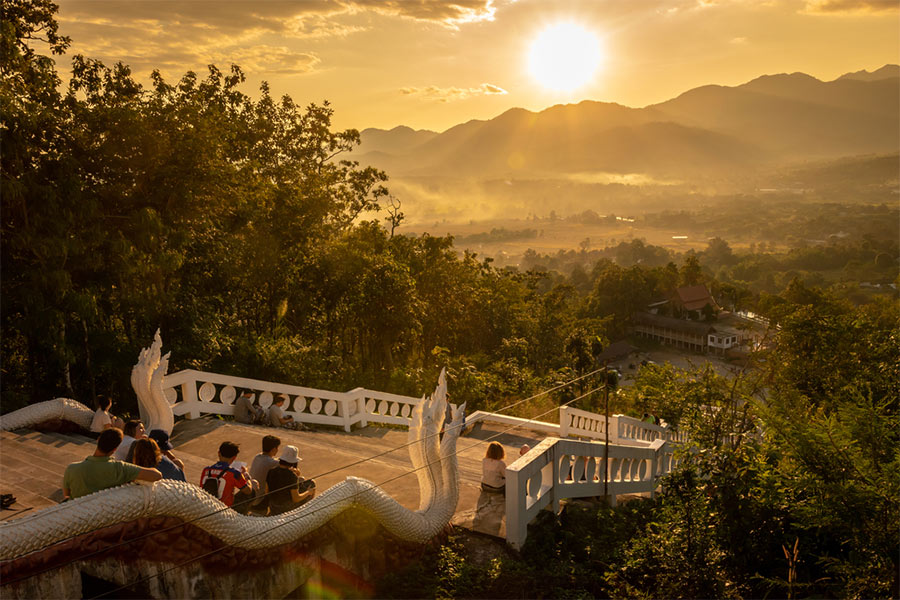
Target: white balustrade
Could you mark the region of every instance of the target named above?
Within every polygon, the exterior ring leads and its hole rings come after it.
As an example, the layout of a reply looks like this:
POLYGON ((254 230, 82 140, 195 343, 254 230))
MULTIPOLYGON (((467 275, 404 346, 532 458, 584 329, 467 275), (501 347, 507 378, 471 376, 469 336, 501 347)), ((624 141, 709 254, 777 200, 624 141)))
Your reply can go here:
MULTIPOLYGON (((658 477, 676 466, 672 448, 683 439, 679 432, 621 415, 608 418, 609 436, 608 465, 605 455, 606 443, 548 437, 508 467, 506 473, 506 516, 507 542, 519 549, 527 536, 527 526, 540 511, 549 505, 558 512, 560 499, 605 496, 613 505, 618 494, 655 494, 658 477)), ((422 399, 359 388, 346 392, 336 392, 184 369, 163 378, 163 391, 175 414, 198 418, 203 414, 232 414, 238 390, 250 390, 266 410, 278 396, 285 400, 284 410, 298 422, 340 426, 349 432, 354 424, 365 426, 369 423, 409 425, 413 411, 422 399)), ((560 424, 550 423, 478 411, 467 417, 466 425, 485 419, 554 435, 569 435, 599 440, 605 439, 607 423, 605 416, 567 407, 560 407, 560 424)))
MULTIPOLYGON (((331 391, 210 373, 195 370, 184 370, 165 376, 163 383, 163 391, 175 414, 198 418, 203 414, 233 415, 233 405, 239 390, 249 389, 264 409, 268 409, 276 396, 285 399, 284 411, 298 422, 339 426, 349 432, 353 425, 366 426, 370 423, 408 425, 414 408, 423 400, 418 398, 359 388, 344 392, 331 391)), ((602 415, 564 406, 559 408, 560 424, 552 423, 481 411, 476 411, 467 417, 466 426, 485 420, 560 437, 574 436, 605 441, 607 419, 602 415)), ((609 443, 645 447, 658 438, 674 442, 682 441, 680 434, 670 429, 620 415, 609 417, 609 443)))
MULTIPOLYGON (((603 415, 565 406, 560 406, 560 437, 576 436, 594 439, 605 440, 607 428, 607 418, 603 415)), ((609 417, 609 439, 611 443, 617 443, 618 423, 619 414, 609 417)))
POLYGON ((513 427, 535 431, 556 436, 560 436, 560 425, 558 424, 494 413, 479 410, 466 417, 465 423, 466 427, 473 425, 479 421, 486 420, 505 425, 509 425, 513 427))
MULTIPOLYGON (((685 440, 685 435, 667 426, 661 426, 623 415, 617 414, 609 417, 609 442, 621 445, 646 446, 658 439, 680 443, 685 440)), ((605 441, 607 421, 605 416, 569 407, 562 406, 560 410, 560 437, 574 436, 605 441)))
POLYGON ((203 414, 215 414, 232 415, 238 390, 249 389, 262 407, 267 410, 277 396, 285 399, 284 414, 293 416, 296 422, 340 426, 349 432, 355 423, 365 427, 369 422, 406 425, 410 422, 412 410, 423 400, 416 398, 357 388, 348 392, 339 392, 289 385, 191 370, 184 370, 164 377, 163 390, 173 409, 175 415, 188 415, 192 418, 198 418, 203 414))
POLYGON ((617 495, 630 494, 655 495, 658 477, 670 471, 674 464, 671 445, 663 439, 657 439, 647 447, 608 445, 608 465, 606 455, 606 444, 597 442, 552 438, 548 438, 506 468, 506 520, 507 542, 520 549, 527 536, 527 526, 542 509, 551 504, 554 511, 558 511, 560 499, 605 496, 613 505, 617 495))
POLYGON ((356 403, 360 412, 364 417, 360 423, 363 427, 369 422, 383 423, 408 426, 411 420, 413 410, 422 400, 417 398, 359 388, 357 388, 347 393, 356 403))

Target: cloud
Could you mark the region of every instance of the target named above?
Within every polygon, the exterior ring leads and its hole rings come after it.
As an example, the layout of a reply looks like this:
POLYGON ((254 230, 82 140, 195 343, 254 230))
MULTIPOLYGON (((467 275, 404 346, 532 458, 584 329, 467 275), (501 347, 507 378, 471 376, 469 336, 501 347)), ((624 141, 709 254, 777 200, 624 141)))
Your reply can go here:
POLYGON ((292 50, 286 42, 290 40, 345 36, 358 32, 361 28, 334 17, 347 10, 344 4, 335 0, 310 0, 299 3, 276 0, 249 2, 226 1, 214 3, 186 0, 179 2, 152 0, 131 1, 113 0, 60 0, 59 18, 63 31, 74 40, 71 51, 109 62, 124 62, 140 75, 157 68, 170 76, 179 76, 187 70, 201 71, 209 64, 238 63, 248 72, 257 75, 277 74, 292 75, 312 72, 322 62, 313 52, 292 50))
POLYGON ((730 44, 737 45, 745 45, 749 42, 747 37, 735 37, 730 40, 730 44))
POLYGON ((465 99, 476 96, 495 95, 504 95, 509 93, 501 87, 488 83, 484 83, 479 86, 468 88, 453 87, 443 88, 437 86, 417 87, 410 87, 402 88, 399 92, 405 95, 414 95, 442 102, 446 102, 465 99))
POLYGON ((99 24, 116 24, 157 23, 178 28, 196 27, 228 34, 251 31, 277 33, 288 33, 295 30, 297 19, 315 19, 346 11, 346 6, 336 0, 307 0, 300 2, 273 0, 254 2, 228 1, 212 3, 188 0, 177 2, 166 0, 59 0, 60 19, 99 24))
POLYGON ((359 29, 339 23, 341 18, 365 12, 396 16, 454 27, 467 23, 493 20, 496 11, 495 0, 308 0, 222 1, 213 3, 191 0, 176 2, 169 0, 59 0, 61 20, 98 24, 125 23, 158 23, 176 27, 201 26, 213 31, 225 32, 250 31, 309 37, 332 35, 344 35, 359 29))
POLYGON ((461 24, 494 19, 494 0, 226 0, 215 2, 192 0, 57 0, 60 8, 58 16, 63 32, 74 40, 71 50, 109 63, 122 61, 138 73, 148 73, 152 68, 179 75, 187 70, 201 70, 209 63, 237 63, 253 74, 296 74, 313 72, 322 64, 317 55, 305 49, 293 50, 301 42, 348 36, 368 29, 358 15, 366 13, 438 24, 456 30, 461 24))
POLYGON ((881 13, 896 12, 900 11, 900 4, 895 0, 807 0, 805 7, 803 12, 815 14, 837 14, 848 13, 852 14, 867 13, 881 13))
POLYGON ((378 13, 388 15, 394 15, 418 20, 438 23, 450 27, 457 27, 462 24, 486 21, 493 21, 496 11, 493 0, 351 0, 346 3, 360 10, 371 10, 378 13))
POLYGON ((270 74, 293 75, 311 72, 321 61, 316 55, 308 53, 300 53, 294 52, 283 46, 277 47, 265 45, 257 45, 239 49, 223 55, 215 62, 222 63, 229 62, 239 64, 245 72, 257 74, 270 74))

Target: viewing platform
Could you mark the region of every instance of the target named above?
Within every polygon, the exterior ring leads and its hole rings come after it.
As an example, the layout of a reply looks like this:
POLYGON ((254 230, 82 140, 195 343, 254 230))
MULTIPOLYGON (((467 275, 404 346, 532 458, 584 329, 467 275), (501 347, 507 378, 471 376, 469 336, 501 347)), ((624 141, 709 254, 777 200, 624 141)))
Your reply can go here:
MULTIPOLYGON (((302 475, 316 479, 319 493, 351 476, 365 478, 380 486, 405 507, 415 511, 419 504, 419 488, 407 448, 407 431, 392 427, 368 425, 348 433, 336 428, 324 426, 302 431, 241 424, 209 415, 196 419, 181 420, 176 425, 171 438, 176 456, 184 462, 186 479, 190 483, 199 484, 201 470, 216 461, 218 447, 224 440, 238 443, 241 449, 237 460, 248 463, 260 450, 264 435, 277 435, 284 444, 296 445, 300 450, 302 475)), ((0 431, 0 493, 12 493, 17 499, 11 510, 1 511, 0 520, 10 520, 59 503, 62 499, 62 479, 66 466, 93 453, 95 442, 91 438, 75 433, 46 433, 30 430, 0 431)), ((481 421, 469 427, 458 443, 460 496, 453 524, 499 537, 505 537, 503 496, 480 491, 481 465, 489 438, 502 443, 507 453, 507 464, 518 458, 518 450, 524 443, 534 448, 546 435, 521 428, 505 433, 509 426, 489 421, 481 421)))
POLYGON ((402 562, 402 552, 418 553, 414 546, 437 538, 450 524, 501 539, 517 549, 527 540, 529 524, 546 508, 557 513, 567 500, 600 497, 613 504, 622 496, 654 496, 659 478, 676 464, 675 448, 684 440, 675 429, 621 415, 606 416, 560 405, 557 424, 478 410, 466 417, 464 407, 448 404, 446 375, 442 371, 434 395, 418 398, 360 388, 339 392, 190 370, 166 375, 168 357, 162 355, 159 334, 151 347, 142 351, 131 377, 144 425, 169 432, 174 454, 185 464, 186 483, 165 480, 149 485, 123 485, 62 504, 62 477, 68 465, 94 453, 95 440, 82 434, 93 418, 93 410, 71 399, 59 398, 31 405, 0 418, 0 493, 14 495, 18 501, 0 515, 4 575, 24 573, 3 588, 13 598, 80 595, 86 576, 155 597, 227 597, 238 587, 245 597, 280 597, 302 588, 308 591, 333 566, 372 582, 388 568, 386 560, 402 562), (300 449, 302 476, 316 480, 317 497, 284 515, 241 516, 199 488, 201 470, 217 462, 218 448, 226 441, 239 445, 238 462, 250 464, 268 434, 300 449), (264 411, 276 404, 302 426, 300 430, 235 423, 235 399, 249 395, 264 411), (505 450, 505 495, 481 491, 482 464, 489 442, 499 442, 505 450), (131 530, 158 526, 171 533, 181 554, 161 551, 158 543, 131 530), (263 557, 255 550, 268 548, 275 553, 247 579, 236 566, 263 557), (122 534, 144 549, 138 558, 119 547, 122 534), (103 555, 80 559, 86 546, 103 555), (217 569, 225 569, 225 577, 208 577, 217 569), (150 588, 133 587, 147 581, 150 588))

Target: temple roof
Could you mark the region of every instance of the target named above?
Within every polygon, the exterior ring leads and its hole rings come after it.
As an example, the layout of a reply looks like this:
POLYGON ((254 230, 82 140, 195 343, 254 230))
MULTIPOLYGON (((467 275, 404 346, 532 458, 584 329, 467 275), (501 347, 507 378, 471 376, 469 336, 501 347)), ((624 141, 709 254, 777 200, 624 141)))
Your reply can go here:
POLYGON ((681 287, 675 290, 675 295, 686 310, 701 310, 708 304, 716 307, 715 301, 712 297, 708 289, 705 285, 698 285, 681 287))

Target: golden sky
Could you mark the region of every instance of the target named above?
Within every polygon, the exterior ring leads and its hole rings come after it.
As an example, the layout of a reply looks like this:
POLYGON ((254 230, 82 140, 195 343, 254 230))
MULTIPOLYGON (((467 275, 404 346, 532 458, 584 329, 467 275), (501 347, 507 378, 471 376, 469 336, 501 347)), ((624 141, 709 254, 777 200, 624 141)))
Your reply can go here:
POLYGON ((900 62, 900 10, 895 0, 222 0, 58 0, 61 33, 73 37, 70 54, 81 53, 108 63, 126 62, 143 81, 154 67, 173 80, 189 69, 203 73, 210 62, 225 70, 231 62, 241 65, 248 74, 247 93, 253 94, 264 79, 276 95, 289 94, 300 104, 330 100, 335 110, 335 127, 391 127, 403 125, 440 131, 467 120, 491 118, 514 106, 537 111, 551 105, 590 99, 638 107, 662 101, 704 84, 737 85, 761 75, 800 71, 828 81, 848 72, 900 62), (586 85, 568 92, 550 91, 530 74, 527 60, 532 43, 542 31, 557 23, 575 23, 596 37, 602 50, 601 65, 586 85))

